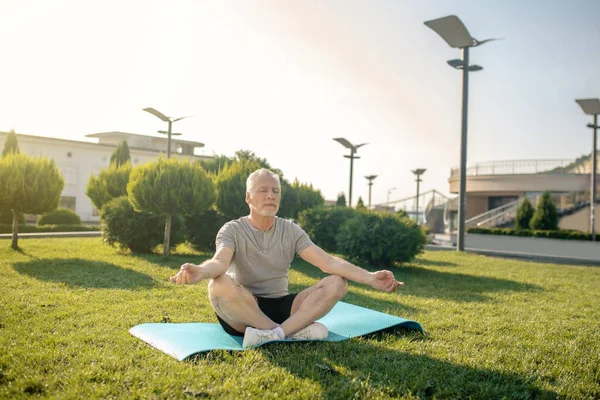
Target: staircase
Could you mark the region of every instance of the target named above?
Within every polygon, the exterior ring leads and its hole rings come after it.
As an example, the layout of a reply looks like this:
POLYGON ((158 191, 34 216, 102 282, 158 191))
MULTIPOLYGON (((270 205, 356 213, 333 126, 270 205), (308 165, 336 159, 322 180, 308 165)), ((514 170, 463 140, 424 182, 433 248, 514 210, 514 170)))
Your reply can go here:
MULTIPOLYGON (((514 201, 476 216, 465 221, 465 225, 466 229, 475 227, 482 228, 513 227, 517 212, 525 197, 523 197, 514 201)), ((572 192, 552 195, 553 201, 557 208, 558 213, 560 217, 571 214, 589 205, 589 194, 582 192, 572 192)), ((540 195, 528 195, 527 197, 534 207, 535 207, 539 199, 540 195)))

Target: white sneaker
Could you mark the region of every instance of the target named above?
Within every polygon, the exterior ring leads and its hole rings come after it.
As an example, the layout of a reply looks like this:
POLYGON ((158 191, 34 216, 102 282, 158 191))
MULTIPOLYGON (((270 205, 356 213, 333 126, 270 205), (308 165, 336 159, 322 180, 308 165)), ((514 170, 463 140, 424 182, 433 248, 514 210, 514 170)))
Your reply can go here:
POLYGON ((288 339, 297 340, 322 340, 328 338, 328 329, 322 323, 314 322, 292 335, 287 337, 288 339))
POLYGON ((279 340, 284 339, 279 337, 277 333, 272 330, 261 330, 250 327, 246 327, 242 345, 244 349, 255 347, 271 341, 279 340))

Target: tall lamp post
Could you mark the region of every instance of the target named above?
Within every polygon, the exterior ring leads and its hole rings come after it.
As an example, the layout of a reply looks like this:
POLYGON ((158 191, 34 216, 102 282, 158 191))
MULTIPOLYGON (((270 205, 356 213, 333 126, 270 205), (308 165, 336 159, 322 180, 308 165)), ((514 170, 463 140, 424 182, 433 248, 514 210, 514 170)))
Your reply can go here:
POLYGON ((591 187, 590 220, 592 241, 596 241, 595 224, 595 214, 596 192, 597 150, 597 142, 598 116, 600 113, 600 99, 596 98, 592 99, 580 99, 576 101, 583 110, 585 114, 593 115, 593 123, 586 126, 593 129, 592 161, 591 176, 591 187))
POLYGON ((376 175, 370 175, 365 177, 368 181, 369 190, 368 207, 369 211, 371 208, 371 191, 373 183, 373 180, 378 176, 376 175))
POLYGON ((417 184, 416 203, 416 218, 417 224, 419 221, 419 185, 421 181, 420 177, 425 171, 426 173, 426 169, 415 169, 417 170, 412 170, 413 174, 415 174, 417 178, 416 179, 417 184))
POLYGON ((158 131, 158 133, 165 134, 167 135, 167 158, 170 158, 171 152, 171 136, 177 135, 181 135, 181 133, 172 133, 172 124, 190 116, 181 117, 177 118, 171 118, 167 117, 163 114, 157 110, 153 108, 145 108, 143 110, 155 116, 163 121, 168 123, 168 131, 158 131))
POLYGON ((349 195, 348 206, 351 207, 352 205, 352 194, 353 172, 353 159, 358 159, 361 157, 356 156, 357 149, 367 144, 368 143, 364 143, 356 145, 351 144, 347 139, 343 138, 332 138, 350 150, 350 155, 343 156, 350 159, 350 172, 349 191, 349 195))
POLYGON ((484 69, 481 66, 469 64, 469 48, 478 46, 494 39, 488 39, 480 41, 472 37, 460 19, 457 16, 452 15, 424 22, 424 24, 433 30, 438 34, 453 48, 458 48, 462 49, 462 59, 455 59, 447 61, 449 65, 456 69, 461 69, 463 73, 462 102, 461 144, 460 163, 459 213, 459 226, 457 242, 457 251, 464 251, 466 188, 467 134, 468 96, 468 82, 469 72, 475 72, 484 69))

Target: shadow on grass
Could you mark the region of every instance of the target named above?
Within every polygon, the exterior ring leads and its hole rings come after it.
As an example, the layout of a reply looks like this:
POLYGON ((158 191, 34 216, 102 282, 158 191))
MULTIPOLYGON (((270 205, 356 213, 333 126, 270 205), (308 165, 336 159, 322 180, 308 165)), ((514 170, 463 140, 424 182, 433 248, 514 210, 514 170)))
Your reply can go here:
POLYGON ((154 253, 150 254, 132 253, 129 256, 148 262, 158 266, 178 270, 183 264, 188 263, 200 264, 207 259, 211 258, 212 254, 205 253, 201 254, 178 254, 170 255, 167 257, 154 253))
POLYGON ((153 279, 149 276, 139 272, 122 268, 116 265, 108 263, 75 258, 69 259, 53 258, 55 259, 40 259, 33 261, 15 263, 13 266, 16 271, 22 274, 44 281, 65 283, 69 286, 91 288, 109 288, 124 289, 147 288, 153 287, 155 283, 153 279))
MULTIPOLYGON (((425 356, 398 351, 379 344, 374 345, 362 340, 350 340, 343 342, 280 344, 265 345, 256 350, 263 353, 273 365, 284 368, 292 374, 315 383, 321 387, 324 398, 349 398, 398 397, 410 395, 422 398, 518 398, 556 398, 557 394, 537 387, 530 377, 458 365, 425 356)), ((408 337, 421 337, 415 333, 408 333, 408 337)), ((386 339, 385 333, 381 338, 386 339)))
POLYGON ((416 258, 413 263, 420 266, 428 266, 449 267, 454 267, 458 266, 458 264, 451 262, 435 260, 432 260, 420 258, 416 258))
POLYGON ((436 271, 424 268, 414 267, 404 267, 397 270, 396 276, 398 280, 403 280, 408 283, 404 290, 408 294, 421 297, 449 299, 459 301, 485 301, 490 299, 489 294, 503 292, 540 292, 544 289, 537 285, 490 277, 436 271))
MULTIPOLYGON (((403 289, 399 289, 399 295, 406 294, 422 297, 433 298, 441 298, 462 301, 484 301, 489 299, 488 293, 512 291, 517 292, 537 292, 544 289, 536 285, 489 277, 477 276, 447 272, 442 272, 414 266, 406 266, 392 269, 397 280, 404 281, 406 285, 403 289)), ((296 270, 314 279, 321 279, 327 275, 303 261, 295 261, 294 265, 296 270)), ((379 292, 377 290, 364 286, 368 291, 379 292)), ((371 272, 377 270, 369 267, 363 267, 371 272)), ((432 265, 425 261, 422 265, 432 265)), ((377 300, 367 297, 371 302, 377 300)))

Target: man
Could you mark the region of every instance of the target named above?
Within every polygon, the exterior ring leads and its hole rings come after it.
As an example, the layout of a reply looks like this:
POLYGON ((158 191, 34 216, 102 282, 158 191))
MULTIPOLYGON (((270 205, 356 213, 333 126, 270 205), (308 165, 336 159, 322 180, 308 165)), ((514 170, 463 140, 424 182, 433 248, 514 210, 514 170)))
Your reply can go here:
POLYGON ((280 177, 267 169, 260 169, 249 175, 246 184, 246 202, 251 210, 249 215, 227 223, 218 232, 216 240, 216 252, 213 258, 197 265, 186 262, 175 276, 171 277, 171 281, 178 284, 192 284, 209 279, 209 299, 224 330, 231 335, 243 336, 243 348, 253 347, 269 341, 287 338, 296 339, 325 339, 328 335, 327 327, 315 321, 328 313, 347 291, 347 279, 384 291, 391 292, 404 283, 396 281, 392 272, 388 271, 369 272, 337 257, 331 256, 314 244, 303 230, 291 221, 276 217, 281 198, 280 177), (288 270, 296 254, 330 275, 318 283, 296 294, 288 294, 288 270))

